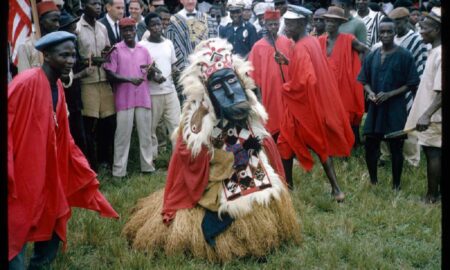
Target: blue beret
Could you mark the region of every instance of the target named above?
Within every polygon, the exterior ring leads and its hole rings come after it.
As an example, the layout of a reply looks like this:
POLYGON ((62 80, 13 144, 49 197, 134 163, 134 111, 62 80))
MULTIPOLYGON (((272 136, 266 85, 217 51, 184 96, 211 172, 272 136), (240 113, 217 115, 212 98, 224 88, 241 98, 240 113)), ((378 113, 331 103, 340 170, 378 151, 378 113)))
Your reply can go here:
POLYGON ((52 47, 65 41, 70 40, 74 42, 76 41, 76 37, 75 35, 65 31, 55 31, 57 32, 52 32, 42 37, 38 40, 37 40, 35 44, 35 48, 40 51, 44 51, 46 49, 50 47, 52 47))
POLYGON ((308 16, 312 15, 312 11, 308 9, 301 6, 293 5, 289 4, 287 8, 287 12, 282 16, 286 19, 298 19, 305 18, 308 16))

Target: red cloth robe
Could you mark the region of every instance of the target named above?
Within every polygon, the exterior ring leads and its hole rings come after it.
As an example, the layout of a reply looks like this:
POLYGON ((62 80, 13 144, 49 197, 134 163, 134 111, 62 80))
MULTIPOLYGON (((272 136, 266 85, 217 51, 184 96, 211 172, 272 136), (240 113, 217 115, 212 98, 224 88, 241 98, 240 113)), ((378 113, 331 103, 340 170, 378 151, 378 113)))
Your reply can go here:
MULTIPOLYGON (((167 178, 167 182, 165 187, 163 207, 162 213, 163 217, 163 222, 168 226, 175 217, 176 211, 180 209, 189 209, 195 207, 202 196, 208 184, 209 178, 209 164, 211 156, 206 147, 203 147, 200 153, 193 159, 191 152, 183 141, 181 136, 179 136, 176 144, 176 148, 172 155, 169 165, 167 178)), ((270 164, 274 170, 281 178, 285 182, 285 176, 283 166, 275 143, 270 136, 263 139, 263 146, 270 164)))
POLYGON ((20 73, 8 86, 8 222, 9 260, 13 259, 21 250, 24 244, 29 241, 33 242, 50 240, 54 231, 66 245, 66 227, 71 214, 71 207, 80 207, 89 209, 99 212, 101 216, 118 218, 118 215, 98 189, 99 185, 96 175, 90 168, 86 159, 80 150, 75 144, 69 130, 67 108, 62 84, 58 80, 58 99, 55 118, 54 117, 50 84, 42 68, 33 68, 20 73))
POLYGON ((300 163, 307 171, 313 167, 314 162, 309 149, 317 153, 322 163, 330 156, 349 156, 354 140, 354 136, 345 110, 340 99, 335 78, 327 63, 326 59, 323 55, 319 44, 316 38, 308 36, 298 41, 290 56, 289 73, 291 80, 283 85, 282 99, 285 111, 281 124, 281 132, 278 141, 279 149, 282 159, 290 159, 295 153, 300 163))
MULTIPOLYGON (((269 116, 266 126, 267 130, 273 135, 279 132, 280 128, 280 123, 283 113, 283 109, 281 99, 281 95, 283 83, 280 69, 280 65, 276 63, 274 59, 275 51, 274 47, 264 38, 255 43, 247 59, 253 63, 254 71, 250 74, 257 86, 261 89, 262 97, 262 102, 269 116)), ((293 42, 284 36, 279 36, 276 41, 277 50, 287 56, 292 48, 293 42)), ((289 79, 288 66, 281 65, 286 83, 289 79)))
POLYGON ((318 37, 324 55, 327 59, 330 67, 333 71, 337 80, 340 96, 343 104, 349 116, 351 126, 359 126, 361 122, 364 111, 364 92, 362 84, 356 80, 361 68, 361 62, 357 51, 353 50, 352 46, 352 42, 355 38, 352 34, 340 33, 338 36, 333 48, 331 55, 327 56, 327 35, 318 37))

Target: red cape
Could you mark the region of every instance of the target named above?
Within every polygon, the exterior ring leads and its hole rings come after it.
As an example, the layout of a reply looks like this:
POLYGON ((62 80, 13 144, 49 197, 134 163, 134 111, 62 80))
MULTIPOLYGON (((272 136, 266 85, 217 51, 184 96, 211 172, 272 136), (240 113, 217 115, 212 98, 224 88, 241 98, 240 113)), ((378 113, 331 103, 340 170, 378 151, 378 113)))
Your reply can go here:
POLYGON ((340 33, 336 41, 330 56, 327 56, 327 40, 328 36, 321 36, 318 38, 324 55, 327 59, 330 67, 333 71, 337 80, 340 96, 344 106, 349 116, 350 122, 352 126, 359 126, 361 122, 364 111, 364 92, 362 84, 356 80, 361 68, 361 64, 358 53, 358 52, 352 49, 352 41, 356 38, 350 34, 340 33))
MULTIPOLYGON (((274 60, 275 50, 273 46, 264 38, 263 38, 253 45, 251 52, 249 53, 248 60, 251 61, 254 68, 250 75, 254 79, 257 86, 261 89, 262 97, 262 102, 269 116, 266 126, 267 130, 273 135, 279 132, 280 128, 280 123, 283 113, 281 95, 283 84, 280 67, 274 60)), ((287 56, 292 48, 293 42, 284 36, 279 36, 276 41, 277 50, 287 56)), ((285 81, 289 80, 288 66, 282 64, 282 70, 284 75, 285 81)))
MULTIPOLYGON (((177 210, 193 208, 201 198, 208 183, 209 179, 209 164, 211 157, 206 147, 203 147, 200 153, 193 159, 191 152, 183 141, 181 136, 179 136, 176 144, 176 148, 172 155, 168 169, 167 182, 165 188, 163 207, 162 216, 163 214, 163 222, 168 225, 175 217, 177 210)), ((272 138, 269 135, 263 142, 264 149, 271 165, 284 182, 285 176, 281 160, 275 144, 272 138)))
POLYGON ((118 218, 118 215, 98 190, 99 184, 95 174, 90 168, 86 159, 80 150, 75 144, 69 131, 67 108, 63 88, 58 80, 58 101, 56 111, 56 126, 53 112, 50 85, 46 76, 41 68, 34 68, 23 72, 16 76, 8 87, 8 226, 9 260, 15 257, 20 251, 25 243, 29 241, 43 241, 51 239, 54 230, 66 244, 66 227, 71 214, 70 206, 86 208, 99 212, 101 216, 118 218))
POLYGON ((354 140, 353 133, 345 110, 341 102, 335 78, 327 63, 316 37, 305 37, 297 42, 290 58, 289 71, 290 81, 283 85, 282 99, 285 110, 281 125, 281 132, 278 142, 280 153, 283 159, 289 159, 295 153, 300 163, 306 170, 310 170, 314 164, 309 148, 317 153, 322 163, 330 156, 349 156, 354 140))

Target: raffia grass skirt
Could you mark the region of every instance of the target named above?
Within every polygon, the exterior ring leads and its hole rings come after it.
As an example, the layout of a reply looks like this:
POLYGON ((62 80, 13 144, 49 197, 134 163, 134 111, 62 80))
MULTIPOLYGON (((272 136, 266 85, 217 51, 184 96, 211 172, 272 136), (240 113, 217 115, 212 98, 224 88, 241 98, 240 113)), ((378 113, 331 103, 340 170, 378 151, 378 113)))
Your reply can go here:
POLYGON ((211 248, 204 239, 201 226, 205 210, 201 207, 189 209, 178 210, 175 218, 170 226, 164 225, 161 216, 164 190, 163 189, 153 193, 149 196, 140 200, 132 211, 132 216, 123 229, 122 233, 128 240, 132 248, 146 252, 148 256, 153 257, 158 251, 162 251, 165 255, 170 256, 180 254, 187 254, 213 262, 224 262, 239 258, 251 256, 260 257, 265 255, 285 242, 300 243, 300 229, 289 193, 284 190, 280 195, 280 200, 272 199, 268 206, 262 206, 255 203, 251 213, 234 221, 228 229, 215 238, 216 246, 211 248))

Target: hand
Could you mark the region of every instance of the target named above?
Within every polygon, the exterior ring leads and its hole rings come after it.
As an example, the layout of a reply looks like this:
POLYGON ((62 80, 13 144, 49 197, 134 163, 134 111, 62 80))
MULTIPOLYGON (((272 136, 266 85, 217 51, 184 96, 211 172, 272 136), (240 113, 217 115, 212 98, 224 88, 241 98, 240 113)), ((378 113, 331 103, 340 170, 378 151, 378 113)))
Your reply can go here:
POLYGON ((174 64, 172 67, 172 77, 175 78, 178 76, 179 76, 180 72, 180 71, 174 64))
POLYGON ((92 66, 85 68, 83 71, 83 77, 86 77, 92 75, 95 71, 95 67, 93 66, 92 66))
POLYGON ((418 120, 416 126, 416 130, 420 132, 424 131, 429 128, 430 123, 430 119, 431 117, 425 114, 423 114, 418 120))
POLYGON ((281 53, 278 51, 276 51, 274 57, 276 62, 281 65, 286 65, 290 62, 289 61, 286 56, 281 53))
POLYGON ((153 81, 154 81, 159 84, 160 84, 166 81, 166 78, 159 73, 155 73, 155 77, 154 75, 153 81))
POLYGON ((373 102, 375 103, 377 102, 377 98, 375 94, 376 93, 370 92, 368 95, 368 99, 373 102))
POLYGON ((143 78, 130 78, 130 81, 132 84, 137 86, 141 84, 144 80, 143 78))
POLYGON ((376 95, 376 99, 375 103, 378 105, 382 104, 384 102, 390 98, 391 96, 392 95, 388 92, 380 92, 376 95))

